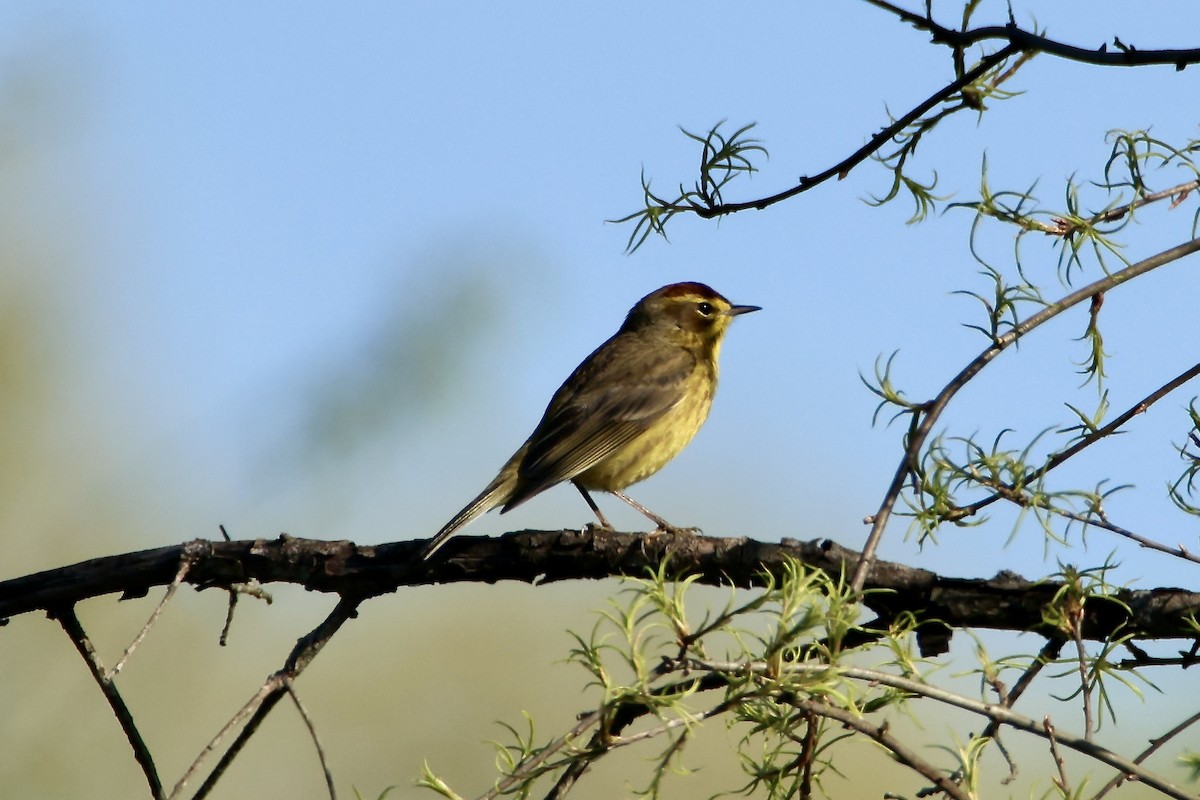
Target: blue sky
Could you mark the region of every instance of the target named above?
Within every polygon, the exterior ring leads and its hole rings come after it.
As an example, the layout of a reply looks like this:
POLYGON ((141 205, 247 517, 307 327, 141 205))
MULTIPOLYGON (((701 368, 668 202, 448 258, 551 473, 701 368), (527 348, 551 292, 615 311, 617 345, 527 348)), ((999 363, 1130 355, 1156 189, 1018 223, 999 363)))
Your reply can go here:
MULTIPOLYGON (((911 227, 905 201, 873 210, 862 199, 887 190, 888 174, 871 164, 784 205, 711 223, 683 218, 632 256, 622 252, 630 228, 604 222, 637 209, 642 170, 661 191, 692 181, 697 152, 676 129, 752 123, 772 154, 758 175, 730 186, 731 200, 773 193, 836 162, 882 126, 949 80, 949 57, 916 32, 864 4, 377 4, 300 4, 8 3, 0 11, 0 64, 7 76, 5 135, 12 145, 4 222, 28 257, 0 265, 4 291, 36 300, 35 350, 50 374, 36 415, 43 490, 20 518, 36 520, 37 541, 13 564, 14 572, 213 534, 222 522, 237 539, 289 533, 370 543, 428 536, 481 488, 532 428, 551 393, 581 358, 612 333, 633 301, 667 282, 698 279, 764 311, 736 322, 723 353, 722 387, 708 425, 683 457, 632 493, 666 518, 720 535, 831 537, 856 547, 896 465, 900 429, 870 425, 874 402, 858 377, 896 349, 896 377, 912 398, 931 395, 985 344, 959 323, 980 321, 958 289, 987 290, 966 248, 970 214, 952 211, 911 227), (112 510, 103 535, 79 536, 75 524, 102 502, 112 510)), ((939 173, 939 193, 972 200, 986 152, 995 185, 1022 189, 1039 178, 1038 196, 1056 206, 1068 176, 1096 177, 1108 153, 1107 129, 1151 127, 1170 142, 1195 136, 1200 69, 1099 70, 1039 57, 1009 85, 1026 93, 981 117, 956 117, 922 144, 915 174, 939 173)), ((1062 403, 1095 404, 1095 387, 1078 388, 1083 309, 991 366, 945 419, 950 433, 990 438, 1007 427, 1018 442, 1071 420, 1062 403)), ((1181 263, 1110 299, 1105 311, 1112 405, 1118 411, 1194 361, 1195 268, 1181 263)), ((1170 449, 1187 428, 1182 408, 1195 390, 1174 395, 1090 463, 1067 472, 1086 484, 1111 473, 1145 491, 1113 502, 1122 524, 1173 540, 1194 541, 1194 524, 1163 509, 1160 487, 1179 471, 1170 449)), ((1014 5, 1016 17, 1086 47, 1120 37, 1143 48, 1196 45, 1200 6, 1176 3, 1062 2, 1014 5)), ((956 575, 988 575, 1003 567, 1034 576, 1055 569, 1034 529, 1008 543, 1009 514, 993 527, 951 532, 922 552, 894 525, 883 553, 956 575)), ((584 524, 589 515, 572 490, 556 489, 506 516, 479 520, 469 533, 584 524)), ((1151 210, 1128 250, 1134 260, 1187 238, 1194 199, 1175 211, 1151 210)), ((1163 557, 1122 551, 1123 578, 1183 583, 1191 575, 1163 557)), ((1055 253, 1045 240, 1026 240, 1027 267, 1055 292, 1055 253)), ((1097 533, 1066 557, 1093 564, 1119 545, 1097 533)), ((1012 232, 992 225, 981 243, 999 263, 1011 252, 1012 232)), ((984 3, 988 20, 1003 21, 1004 4, 984 3)))

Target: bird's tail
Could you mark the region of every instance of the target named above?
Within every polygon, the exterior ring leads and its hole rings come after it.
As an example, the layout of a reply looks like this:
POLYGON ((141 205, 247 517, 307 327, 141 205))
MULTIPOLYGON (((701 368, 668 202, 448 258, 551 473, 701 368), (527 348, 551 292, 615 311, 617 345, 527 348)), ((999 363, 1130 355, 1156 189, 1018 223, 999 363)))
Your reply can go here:
POLYGON ((483 491, 483 492, 460 511, 433 537, 421 552, 421 560, 427 560, 455 533, 470 522, 494 508, 506 502, 512 490, 515 479, 515 467, 510 462, 483 491))

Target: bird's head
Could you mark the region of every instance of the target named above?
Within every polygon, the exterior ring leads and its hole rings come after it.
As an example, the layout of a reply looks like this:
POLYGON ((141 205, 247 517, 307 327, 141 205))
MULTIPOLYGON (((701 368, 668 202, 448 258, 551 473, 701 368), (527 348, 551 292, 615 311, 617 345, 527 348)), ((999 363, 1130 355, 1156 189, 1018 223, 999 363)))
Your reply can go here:
POLYGON ((735 316, 759 310, 759 306, 735 305, 710 287, 699 282, 685 282, 664 286, 641 299, 629 313, 621 330, 652 328, 689 342, 717 346, 735 316))

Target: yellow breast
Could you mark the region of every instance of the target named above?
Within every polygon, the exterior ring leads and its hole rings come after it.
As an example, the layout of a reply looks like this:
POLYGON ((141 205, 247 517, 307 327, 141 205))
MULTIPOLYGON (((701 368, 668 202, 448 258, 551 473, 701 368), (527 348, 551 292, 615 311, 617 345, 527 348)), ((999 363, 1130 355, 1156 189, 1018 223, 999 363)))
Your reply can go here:
POLYGON ((680 401, 643 433, 576 478, 577 482, 587 490, 619 491, 654 474, 680 453, 693 438, 707 418, 712 402, 716 383, 715 375, 704 375, 702 365, 691 381, 696 387, 684 393, 680 401))

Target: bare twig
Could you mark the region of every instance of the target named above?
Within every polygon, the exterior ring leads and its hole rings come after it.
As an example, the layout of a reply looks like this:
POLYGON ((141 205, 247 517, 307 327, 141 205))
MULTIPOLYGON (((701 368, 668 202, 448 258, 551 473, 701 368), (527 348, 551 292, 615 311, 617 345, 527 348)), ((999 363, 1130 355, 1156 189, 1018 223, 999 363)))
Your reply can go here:
POLYGON ((271 701, 272 696, 277 698, 277 685, 273 676, 256 691, 256 692, 221 729, 205 747, 177 782, 168 800, 173 800, 181 796, 187 785, 210 755, 217 750, 228 735, 247 720, 261 707, 269 701, 273 705, 277 700, 271 701))
MULTIPOLYGON (((1021 697, 1041 671, 1058 657, 1064 643, 1061 639, 1048 639, 1035 659, 1022 673, 1013 686, 1001 699, 1005 707, 1012 708, 1017 701, 1021 697)), ((1000 722, 996 719, 991 719, 980 737, 990 739, 996 743, 1009 767, 1010 774, 1006 782, 1016 778, 1018 767, 999 738, 1000 722)))
POLYGON ((290 677, 285 680, 285 688, 302 718, 308 730, 316 751, 325 778, 330 800, 338 800, 331 770, 329 766, 326 754, 322 746, 315 726, 306 708, 301 701, 295 689, 294 680, 290 677))
POLYGON ((187 574, 193 562, 191 558, 185 557, 181 561, 179 569, 174 579, 168 587, 162 598, 143 627, 126 649, 121 657, 107 674, 106 679, 110 680, 120 673, 132 653, 145 637, 161 615, 167 604, 183 581, 187 574))
POLYGON ((73 608, 51 613, 52 618, 57 619, 88 666, 93 677, 111 707, 129 742, 135 757, 147 780, 152 796, 156 800, 165 800, 164 790, 151 754, 137 727, 132 714, 116 687, 112 679, 106 672, 90 640, 84 631, 73 608))
POLYGON ((269 713, 288 690, 288 684, 302 672, 346 621, 354 617, 361 598, 343 596, 330 614, 319 626, 298 641, 282 668, 271 675, 251 698, 202 750, 177 783, 170 796, 170 800, 181 796, 188 783, 200 769, 209 756, 218 749, 225 737, 244 722, 244 726, 192 799, 200 800, 208 795, 233 760, 253 735, 269 713))
POLYGON ((1059 751, 1054 728, 1050 716, 1046 715, 1043 720, 1043 728, 1049 741, 1050 751, 1057 768, 1058 776, 1053 779, 1064 797, 1071 797, 1070 784, 1066 771, 1065 762, 1059 751))
POLYGON ((845 709, 809 699, 793 698, 789 702, 797 708, 833 720, 874 740, 887 750, 899 761, 920 774, 935 785, 938 790, 957 800, 971 800, 971 795, 942 771, 923 759, 900 739, 888 733, 886 725, 875 725, 845 709))
POLYGON ((1187 256, 1200 250, 1200 238, 1196 238, 1124 268, 1069 294, 1016 324, 1011 330, 1000 336, 957 374, 932 401, 924 405, 919 424, 914 425, 906 440, 905 451, 879 509, 870 519, 872 526, 850 584, 855 591, 861 591, 875 557, 876 551, 896 501, 909 478, 914 474, 919 455, 934 426, 953 397, 989 363, 1024 336, 1068 309, 1099 294, 1113 289, 1134 278, 1187 256))
MULTIPOLYGON (((1134 759, 1134 763, 1141 764, 1159 749, 1173 738, 1188 728, 1200 721, 1200 712, 1197 712, 1165 733, 1160 737, 1150 740, 1150 746, 1141 753, 1134 759)), ((1120 772, 1093 796, 1092 800, 1100 800, 1113 789, 1121 785, 1124 781, 1128 780, 1130 776, 1120 772)))
POLYGON ((226 646, 229 632, 231 627, 238 599, 239 593, 235 590, 231 589, 228 594, 227 614, 219 636, 218 644, 222 647, 226 646))
POLYGON ((231 584, 228 588, 229 598, 226 619, 219 637, 219 646, 226 646, 228 637, 239 596, 244 594, 265 601, 269 606, 273 601, 272 595, 264 589, 257 579, 252 578, 248 582, 231 584))

